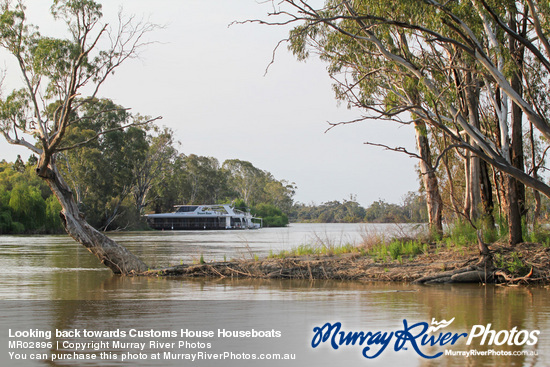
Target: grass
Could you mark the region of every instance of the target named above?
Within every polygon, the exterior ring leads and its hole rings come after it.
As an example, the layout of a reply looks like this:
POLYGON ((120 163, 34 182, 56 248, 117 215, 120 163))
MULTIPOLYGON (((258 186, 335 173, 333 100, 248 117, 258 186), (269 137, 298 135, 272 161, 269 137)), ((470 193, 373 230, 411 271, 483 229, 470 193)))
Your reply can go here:
MULTIPOLYGON (((420 233, 413 238, 405 238, 389 239, 379 232, 366 232, 361 234, 363 240, 361 244, 338 244, 334 241, 323 240, 317 235, 315 243, 302 245, 290 250, 284 250, 277 253, 270 252, 269 258, 279 258, 296 257, 312 255, 316 256, 323 255, 339 255, 353 253, 371 257, 376 262, 396 261, 402 264, 405 261, 423 253, 429 253, 431 243, 431 252, 437 255, 445 248, 453 250, 460 256, 466 256, 467 251, 478 245, 477 230, 467 221, 458 221, 447 227, 444 235, 436 239, 432 236, 420 233)), ((499 267, 514 274, 521 273, 526 267, 517 255, 504 259, 495 259, 500 262, 499 267)), ((550 229, 538 228, 529 232, 525 240, 543 244, 550 248, 550 229)), ((490 230, 484 229, 482 233, 484 242, 491 244, 505 238, 506 233, 496 227, 490 230)))
POLYGON ((361 234, 363 240, 361 245, 357 245, 348 243, 344 244, 337 244, 333 241, 321 240, 319 236, 316 236, 316 240, 314 245, 301 245, 290 250, 283 250, 277 253, 271 251, 268 258, 279 258, 296 257, 312 255, 316 256, 323 255, 332 255, 336 256, 344 254, 353 253, 359 254, 362 256, 370 256, 376 261, 380 261, 395 260, 402 263, 407 259, 428 251, 428 244, 420 240, 410 239, 395 239, 388 241, 383 234, 376 232, 366 232, 361 234))
POLYGON ((536 227, 534 230, 530 231, 530 233, 526 236, 526 240, 530 242, 536 243, 540 243, 544 246, 546 247, 550 247, 550 231, 541 227, 536 227))
POLYGON ((368 252, 369 255, 373 257, 377 261, 386 261, 388 256, 393 260, 398 260, 401 264, 403 261, 403 257, 407 257, 411 258, 422 253, 426 253, 428 250, 428 244, 422 242, 418 240, 406 240, 394 239, 389 244, 381 243, 372 247, 368 252))
POLYGON ((449 227, 447 234, 444 239, 447 246, 452 246, 458 248, 468 247, 473 244, 477 244, 477 234, 475 229, 469 223, 462 221, 457 221, 449 227))
MULTIPOLYGON (((202 253, 199 258, 194 257, 192 261, 192 264, 196 265, 199 264, 205 264, 206 262, 202 253)), ((180 264, 183 265, 183 260, 180 260, 180 264)))
POLYGON ((371 247, 368 252, 369 255, 372 256, 375 261, 385 261, 388 255, 388 248, 386 244, 384 243, 379 243, 376 245, 371 247))
POLYGON ((443 237, 443 241, 448 247, 458 249, 458 250, 477 245, 478 241, 477 234, 478 228, 482 228, 482 238, 485 243, 492 243, 501 241, 506 237, 507 233, 500 225, 494 228, 487 228, 480 220, 475 229, 468 221, 456 221, 448 226, 443 237))
POLYGON ((348 253, 358 253, 365 254, 364 249, 351 244, 344 244, 342 245, 301 245, 293 249, 289 250, 283 250, 277 253, 270 252, 269 258, 278 258, 295 257, 309 255, 340 255, 348 253))

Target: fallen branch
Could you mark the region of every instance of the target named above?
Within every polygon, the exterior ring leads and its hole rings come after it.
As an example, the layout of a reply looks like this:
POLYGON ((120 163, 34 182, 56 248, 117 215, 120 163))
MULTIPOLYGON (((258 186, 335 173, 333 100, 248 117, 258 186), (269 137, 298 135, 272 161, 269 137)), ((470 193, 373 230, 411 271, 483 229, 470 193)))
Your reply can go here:
POLYGON ((447 283, 452 282, 452 277, 459 274, 475 270, 475 267, 469 267, 457 269, 423 277, 413 282, 415 284, 421 284, 442 283, 447 283))

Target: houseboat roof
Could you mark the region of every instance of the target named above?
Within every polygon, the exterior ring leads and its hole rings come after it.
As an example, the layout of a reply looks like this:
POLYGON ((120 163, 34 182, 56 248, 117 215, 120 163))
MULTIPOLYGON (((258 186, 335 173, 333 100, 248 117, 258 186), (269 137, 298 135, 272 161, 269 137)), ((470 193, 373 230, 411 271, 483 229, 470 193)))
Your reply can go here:
POLYGON ((178 217, 182 216, 189 217, 198 216, 196 217, 210 216, 214 216, 218 217, 222 216, 243 217, 247 216, 247 213, 237 209, 228 204, 215 204, 211 205, 178 205, 174 206, 175 210, 170 213, 149 214, 147 217, 178 217))

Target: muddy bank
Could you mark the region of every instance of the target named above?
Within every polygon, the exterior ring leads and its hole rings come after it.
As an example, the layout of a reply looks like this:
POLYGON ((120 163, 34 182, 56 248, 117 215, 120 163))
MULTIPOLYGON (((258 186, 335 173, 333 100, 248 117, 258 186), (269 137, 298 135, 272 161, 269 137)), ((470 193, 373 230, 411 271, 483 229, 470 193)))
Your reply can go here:
POLYGON ((425 283, 456 283, 460 282, 524 284, 531 283, 550 283, 550 249, 539 244, 525 243, 512 247, 496 244, 490 245, 490 255, 486 258, 481 256, 479 249, 475 246, 468 248, 449 248, 433 246, 426 252, 413 258, 404 258, 400 261, 375 261, 371 256, 354 253, 339 255, 311 255, 296 257, 288 257, 283 259, 273 258, 197 264, 186 264, 148 271, 144 275, 154 276, 209 277, 221 278, 232 277, 296 279, 321 279, 367 281, 391 281, 425 283))

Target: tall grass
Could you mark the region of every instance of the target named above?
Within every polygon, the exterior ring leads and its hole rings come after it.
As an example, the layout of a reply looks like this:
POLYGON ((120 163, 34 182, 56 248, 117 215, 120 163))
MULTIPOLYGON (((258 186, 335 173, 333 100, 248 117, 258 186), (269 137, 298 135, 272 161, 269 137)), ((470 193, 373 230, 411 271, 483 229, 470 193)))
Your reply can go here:
MULTIPOLYGON (((449 225, 445 232, 444 238, 444 242, 447 246, 460 248, 469 247, 477 244, 478 240, 477 235, 477 229, 472 226, 469 222, 460 220, 449 225)), ((475 223, 476 228, 481 228, 482 238, 484 242, 489 243, 497 242, 506 236, 507 232, 507 228, 503 229, 501 224, 493 228, 488 228, 479 221, 475 223)))
POLYGON ((550 230, 538 226, 529 232, 529 233, 525 238, 525 240, 530 242, 543 244, 546 247, 550 247, 550 230))
POLYGON ((450 225, 447 231, 447 233, 444 239, 447 246, 455 246, 459 248, 468 247, 473 244, 477 244, 477 236, 476 229, 471 226, 471 224, 464 221, 457 221, 450 225))
POLYGON ((364 254, 364 249, 351 244, 345 244, 341 245, 301 245, 295 248, 288 250, 283 250, 277 253, 271 251, 268 257, 271 258, 281 258, 302 256, 309 255, 340 255, 348 253, 359 253, 364 254))
POLYGON ((428 250, 428 244, 417 240, 406 240, 394 239, 388 244, 384 243, 380 243, 369 250, 368 254, 373 257, 377 261, 383 261, 387 260, 388 256, 393 260, 398 260, 404 257, 413 257, 422 253, 426 253, 428 250))

